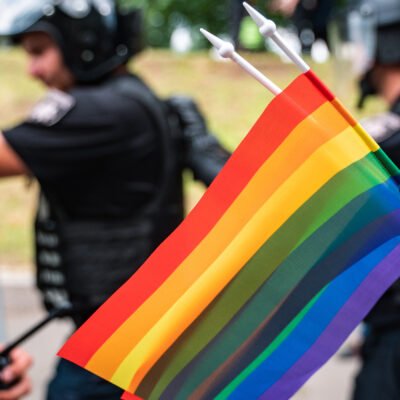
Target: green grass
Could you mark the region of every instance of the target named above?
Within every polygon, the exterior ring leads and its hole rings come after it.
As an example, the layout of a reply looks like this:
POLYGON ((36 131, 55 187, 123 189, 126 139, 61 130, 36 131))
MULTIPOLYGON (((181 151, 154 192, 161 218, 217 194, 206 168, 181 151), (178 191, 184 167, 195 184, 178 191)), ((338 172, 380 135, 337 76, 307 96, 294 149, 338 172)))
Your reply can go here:
POLYGON ((25 265, 31 257, 32 229, 30 222, 33 214, 34 194, 36 191, 33 187, 28 190, 27 185, 27 180, 20 178, 5 179, 0 182, 0 213, 1 217, 0 232, 0 264, 25 265))
MULTIPOLYGON (((141 55, 130 65, 131 69, 139 73, 160 96, 166 97, 174 93, 183 93, 194 96, 207 117, 211 129, 226 147, 233 150, 248 131, 273 96, 265 89, 231 62, 214 62, 207 51, 183 56, 176 56, 167 51, 148 51, 141 55)), ((36 191, 35 185, 27 188, 25 178, 4 179, 0 184, 0 264, 26 265, 32 257, 31 230, 36 191)), ((14 124, 24 118, 34 103, 43 95, 44 91, 40 84, 32 81, 25 73, 25 58, 21 50, 0 51, 0 127, 5 128, 14 124)), ((313 65, 316 72, 349 108, 360 118, 382 109, 383 105, 376 101, 369 102, 367 109, 362 113, 356 112, 352 107, 356 100, 356 89, 345 82, 346 73, 337 70, 333 62, 323 65, 313 65)), ((282 88, 288 85, 299 72, 293 65, 283 63, 274 55, 248 53, 243 55, 282 88)), ((191 183, 187 175, 184 180, 190 183, 186 187, 188 210, 192 207, 201 196, 203 189, 201 185, 191 183)))

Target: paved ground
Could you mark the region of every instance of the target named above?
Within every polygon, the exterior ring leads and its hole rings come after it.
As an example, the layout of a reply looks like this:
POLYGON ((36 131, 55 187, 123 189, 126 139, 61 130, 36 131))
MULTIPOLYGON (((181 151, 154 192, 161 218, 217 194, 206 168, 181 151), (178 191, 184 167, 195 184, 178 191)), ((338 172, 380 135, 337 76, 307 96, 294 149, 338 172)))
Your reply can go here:
MULTIPOLYGON (((20 276, 9 275, 5 276, 0 274, 0 283, 2 287, 5 306, 6 331, 9 338, 13 338, 42 318, 44 314, 41 310, 39 300, 36 292, 32 287, 32 278, 26 275, 20 276)), ((343 359, 336 355, 292 398, 296 400, 350 400, 349 393, 351 393, 352 381, 358 367, 357 360, 351 359, 343 359)), ((67 337, 71 329, 70 324, 65 321, 56 321, 49 325, 23 346, 35 357, 35 363, 31 372, 35 386, 34 391, 26 400, 44 400, 45 383, 49 378, 56 358, 55 354, 67 337)), ((355 333, 350 340, 356 340, 355 333)))

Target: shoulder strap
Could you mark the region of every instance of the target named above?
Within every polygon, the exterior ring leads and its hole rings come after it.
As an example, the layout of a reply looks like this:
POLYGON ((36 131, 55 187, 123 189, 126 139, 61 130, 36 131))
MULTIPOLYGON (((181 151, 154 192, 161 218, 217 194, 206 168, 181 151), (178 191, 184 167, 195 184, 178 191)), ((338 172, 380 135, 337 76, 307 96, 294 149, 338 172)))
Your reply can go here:
POLYGON ((127 75, 113 79, 109 85, 118 90, 118 92, 137 101, 143 108, 148 115, 155 129, 159 136, 163 158, 162 163, 162 167, 160 173, 160 182, 159 187, 153 200, 146 209, 148 212, 156 212, 165 199, 167 195, 171 177, 174 167, 174 147, 168 122, 167 111, 163 103, 140 79, 133 75, 127 75))

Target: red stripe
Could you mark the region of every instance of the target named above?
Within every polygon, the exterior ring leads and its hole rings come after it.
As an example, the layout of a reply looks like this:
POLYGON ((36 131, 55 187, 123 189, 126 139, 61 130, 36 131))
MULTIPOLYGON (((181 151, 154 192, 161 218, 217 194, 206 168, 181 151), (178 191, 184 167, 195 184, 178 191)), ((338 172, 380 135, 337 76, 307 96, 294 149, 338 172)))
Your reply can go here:
POLYGON ((124 392, 121 398, 121 400, 143 400, 143 399, 135 395, 128 392, 124 392))
POLYGON ((319 78, 312 70, 307 71, 305 74, 309 79, 319 90, 326 98, 328 101, 332 101, 336 98, 335 97, 330 90, 319 78))
POLYGON ((167 238, 132 277, 76 332, 60 351, 59 355, 84 367, 94 354, 109 337, 169 276, 192 251, 213 227, 263 163, 276 149, 293 129, 308 115, 314 111, 326 101, 325 97, 319 92, 315 88, 305 76, 301 75, 281 94, 272 101, 232 156, 198 204, 172 235, 167 238), (301 103, 301 108, 296 105, 301 103))

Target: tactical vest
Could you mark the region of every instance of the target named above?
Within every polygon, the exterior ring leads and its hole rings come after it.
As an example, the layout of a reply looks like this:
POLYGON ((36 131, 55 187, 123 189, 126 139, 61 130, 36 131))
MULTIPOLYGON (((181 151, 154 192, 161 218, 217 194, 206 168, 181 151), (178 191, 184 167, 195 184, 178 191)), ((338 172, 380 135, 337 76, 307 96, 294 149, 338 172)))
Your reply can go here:
POLYGON ((162 152, 162 168, 160 172, 158 190, 141 212, 139 216, 132 219, 109 220, 90 222, 72 220, 65 214, 62 206, 49 196, 41 192, 35 226, 37 277, 37 284, 43 295, 43 301, 46 309, 58 308, 67 301, 73 305, 73 321, 79 326, 116 290, 135 272, 163 239, 179 224, 183 217, 183 200, 181 170, 178 159, 178 140, 174 135, 173 121, 166 114, 164 106, 140 80, 128 76, 112 80, 108 83, 118 92, 139 102, 147 112, 159 136, 162 152))

